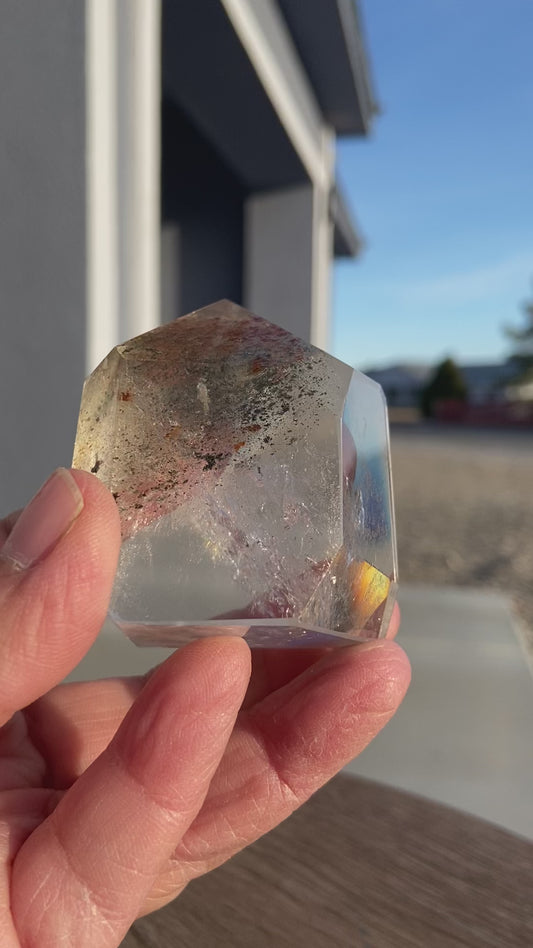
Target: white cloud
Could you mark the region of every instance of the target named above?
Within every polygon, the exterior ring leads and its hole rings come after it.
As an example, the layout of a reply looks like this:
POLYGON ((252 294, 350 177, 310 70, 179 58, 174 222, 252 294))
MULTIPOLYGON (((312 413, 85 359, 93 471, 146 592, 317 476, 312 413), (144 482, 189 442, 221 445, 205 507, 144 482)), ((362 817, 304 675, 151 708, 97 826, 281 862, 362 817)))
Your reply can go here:
POLYGON ((528 295, 533 269, 533 246, 530 253, 521 253, 492 265, 461 272, 449 273, 430 279, 389 285, 389 289, 396 299, 408 304, 430 304, 443 303, 451 305, 483 300, 508 289, 519 299, 528 295))

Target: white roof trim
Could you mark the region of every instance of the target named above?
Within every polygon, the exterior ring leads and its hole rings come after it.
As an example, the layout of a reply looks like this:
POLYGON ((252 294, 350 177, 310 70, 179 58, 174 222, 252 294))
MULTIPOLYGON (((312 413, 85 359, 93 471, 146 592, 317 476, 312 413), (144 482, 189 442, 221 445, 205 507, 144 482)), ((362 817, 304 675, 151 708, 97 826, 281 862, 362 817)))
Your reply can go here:
POLYGON ((87 110, 86 126, 87 142, 87 372, 91 371, 118 342, 159 325, 160 307, 159 274, 160 207, 160 5, 159 0, 128 0, 127 4, 111 0, 88 0, 86 10, 87 110))
POLYGON ((329 162, 325 161, 322 140, 322 124, 319 109, 307 77, 292 42, 289 32, 281 15, 271 0, 220 0, 271 102, 310 178, 315 184, 327 188, 330 182, 329 162))

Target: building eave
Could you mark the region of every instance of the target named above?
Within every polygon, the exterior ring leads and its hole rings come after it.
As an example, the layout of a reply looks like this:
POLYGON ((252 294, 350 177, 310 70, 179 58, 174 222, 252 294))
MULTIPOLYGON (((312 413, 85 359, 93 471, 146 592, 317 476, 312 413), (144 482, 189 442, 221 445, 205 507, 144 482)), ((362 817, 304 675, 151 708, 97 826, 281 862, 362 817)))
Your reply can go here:
POLYGON ((373 91, 369 64, 360 18, 355 0, 306 0, 305 4, 298 0, 277 0, 289 27, 293 41, 311 81, 317 99, 325 119, 335 130, 338 135, 364 135, 368 133, 373 119, 378 109, 373 91))
POLYGON ((354 258, 359 256, 364 246, 364 241, 361 235, 357 230, 353 220, 353 216, 341 191, 336 185, 332 190, 330 196, 330 216, 333 226, 333 252, 335 258, 354 258))

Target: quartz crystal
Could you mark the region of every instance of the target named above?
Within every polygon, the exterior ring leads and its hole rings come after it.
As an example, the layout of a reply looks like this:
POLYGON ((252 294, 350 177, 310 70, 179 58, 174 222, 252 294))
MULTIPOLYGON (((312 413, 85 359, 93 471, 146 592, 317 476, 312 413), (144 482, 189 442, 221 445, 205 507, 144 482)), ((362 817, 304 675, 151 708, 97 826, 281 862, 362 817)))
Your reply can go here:
POLYGON ((110 608, 111 619, 137 644, 176 647, 196 637, 221 633, 241 635, 254 647, 307 647, 340 645, 385 634, 396 591, 396 557, 386 409, 381 387, 344 363, 228 301, 221 301, 139 336, 113 349, 84 384, 73 465, 95 473, 114 494, 122 522, 122 547, 110 608))

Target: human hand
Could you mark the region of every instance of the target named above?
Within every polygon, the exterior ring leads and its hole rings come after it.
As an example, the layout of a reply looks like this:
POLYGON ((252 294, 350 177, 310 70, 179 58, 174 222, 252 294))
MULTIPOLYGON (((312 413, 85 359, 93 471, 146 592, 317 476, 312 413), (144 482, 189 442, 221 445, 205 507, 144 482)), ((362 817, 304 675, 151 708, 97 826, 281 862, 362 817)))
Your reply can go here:
MULTIPOLYGON (((213 868, 280 822, 367 745, 397 709, 409 682, 409 664, 403 652, 392 642, 382 641, 328 651, 257 651, 252 657, 243 639, 217 638, 199 641, 171 654, 165 663, 145 677, 58 685, 91 646, 105 617, 120 544, 118 515, 112 497, 95 477, 79 471, 55 474, 22 515, 14 515, 0 524, 0 941, 2 948, 54 948, 61 944, 102 948, 117 946, 135 918, 172 900, 192 878, 213 868)), ((394 635, 399 621, 396 611, 389 634, 394 635)))

